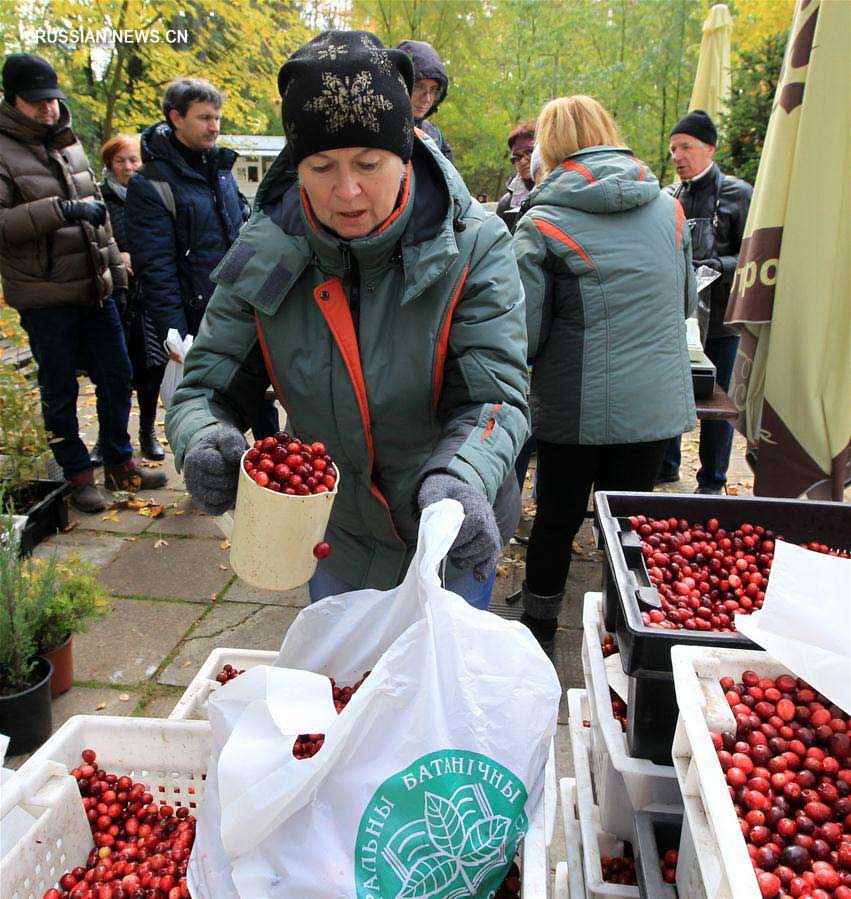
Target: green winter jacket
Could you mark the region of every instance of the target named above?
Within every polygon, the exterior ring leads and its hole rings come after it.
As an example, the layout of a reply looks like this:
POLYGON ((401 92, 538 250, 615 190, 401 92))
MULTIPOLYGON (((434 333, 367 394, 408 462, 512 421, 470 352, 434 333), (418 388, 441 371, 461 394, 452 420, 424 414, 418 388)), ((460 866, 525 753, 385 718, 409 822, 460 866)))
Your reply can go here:
POLYGON ((661 190, 653 173, 628 150, 603 146, 588 148, 571 155, 530 194, 528 209, 517 224, 513 243, 525 292, 530 362, 534 362, 530 400, 534 437, 552 443, 602 445, 652 441, 679 435, 695 426, 696 418, 684 322, 696 306, 696 285, 692 270, 690 234, 680 204, 661 190))
POLYGON ((179 467, 188 448, 221 422, 245 429, 271 380, 288 417, 288 430, 303 440, 324 442, 341 470, 341 482, 326 536, 334 550, 321 566, 353 585, 387 589, 401 582, 415 547, 418 526, 417 489, 427 473, 448 472, 488 496, 506 542, 519 519, 520 505, 513 463, 528 434, 526 336, 523 297, 509 235, 502 222, 472 200, 462 180, 431 142, 417 139, 401 205, 376 233, 362 239, 345 242, 315 223, 284 151, 264 178, 255 203, 255 212, 212 276, 217 285, 186 363, 185 375, 166 418, 166 430, 179 467))

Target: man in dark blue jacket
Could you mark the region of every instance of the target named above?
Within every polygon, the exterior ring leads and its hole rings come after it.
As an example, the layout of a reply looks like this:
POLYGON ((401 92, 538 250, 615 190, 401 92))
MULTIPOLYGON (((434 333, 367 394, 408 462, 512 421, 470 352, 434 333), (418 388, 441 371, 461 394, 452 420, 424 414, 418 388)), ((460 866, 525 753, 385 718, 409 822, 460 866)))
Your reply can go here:
MULTIPOLYGON (((209 277, 231 245, 250 213, 231 171, 238 153, 217 145, 223 96, 211 83, 198 79, 182 78, 170 83, 162 102, 164 119, 147 128, 141 138, 143 168, 129 182, 126 204, 126 223, 129 248, 145 307, 162 341, 172 327, 183 336, 196 335, 214 287, 209 277)), ((256 437, 268 436, 278 429, 278 415, 271 403, 264 403, 255 416, 253 430, 256 437)))

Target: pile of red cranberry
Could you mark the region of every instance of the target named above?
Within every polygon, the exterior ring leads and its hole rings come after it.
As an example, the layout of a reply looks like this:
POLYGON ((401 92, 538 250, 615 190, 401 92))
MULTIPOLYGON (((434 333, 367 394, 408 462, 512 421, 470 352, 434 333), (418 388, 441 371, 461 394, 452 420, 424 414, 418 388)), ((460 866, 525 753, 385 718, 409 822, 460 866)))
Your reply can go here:
POLYGON ((282 430, 274 435, 255 442, 245 455, 244 467, 249 476, 260 486, 278 493, 302 496, 325 493, 333 490, 337 480, 337 473, 331 456, 322 442, 303 443, 282 430))
POLYGON ((155 802, 153 794, 141 783, 134 783, 130 777, 108 774, 96 765, 96 753, 89 748, 82 752, 83 764, 70 772, 77 780, 95 844, 84 866, 75 867, 61 876, 58 888, 47 889, 42 899, 191 899, 186 879, 187 866, 195 836, 195 819, 188 806, 175 807, 155 802))
POLYGON ((216 679, 220 684, 224 684, 241 674, 244 673, 245 669, 237 669, 229 664, 225 664, 220 672, 216 675, 216 679))
POLYGON ((660 858, 660 866, 662 878, 665 883, 674 884, 676 881, 676 872, 678 860, 678 851, 674 849, 668 849, 660 858))
MULTIPOLYGON (((610 687, 610 692, 613 717, 618 720, 624 733, 627 729, 627 706, 625 702, 617 696, 615 692, 610 687)), ((602 654, 605 658, 618 653, 619 649, 615 638, 612 634, 605 633, 601 645, 602 654)), ((590 726, 590 725, 583 722, 584 726, 590 726)))
POLYGON ((637 885, 635 863, 630 843, 624 842, 624 848, 625 855, 614 857, 605 856, 601 857, 602 878, 604 882, 626 885, 637 885))
POLYGON ((603 638, 601 646, 603 657, 606 658, 619 652, 619 649, 615 638, 613 635, 606 633, 603 638))
POLYGON ((748 847, 762 897, 772 899, 851 899, 851 746, 849 716, 801 680, 789 675, 762 679, 754 671, 744 671, 738 684, 732 677, 723 677, 720 682, 736 720, 736 731, 710 734, 748 847))
MULTIPOLYGON (((639 515, 628 518, 632 529, 638 533, 651 584, 657 589, 661 599, 661 608, 642 612, 642 621, 646 627, 727 632, 735 631, 733 620, 736 613, 749 614, 762 606, 774 555, 775 542, 784 538, 761 526, 744 523, 734 530, 723 529, 715 517, 702 524, 691 524, 685 519, 670 518, 658 520, 639 515)), ((815 552, 850 558, 847 552, 834 550, 822 543, 810 542, 800 546, 815 552)))

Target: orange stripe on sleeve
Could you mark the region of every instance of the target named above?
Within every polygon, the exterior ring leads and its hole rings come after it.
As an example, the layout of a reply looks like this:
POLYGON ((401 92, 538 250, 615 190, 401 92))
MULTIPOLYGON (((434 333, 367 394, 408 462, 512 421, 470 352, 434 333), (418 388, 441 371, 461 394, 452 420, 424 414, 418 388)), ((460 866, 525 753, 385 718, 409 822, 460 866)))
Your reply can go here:
POLYGON ((534 223, 542 233, 551 237, 557 240, 570 248, 575 252, 593 268, 597 268, 594 263, 580 245, 572 238, 556 226, 549 222, 543 219, 532 217, 534 223))

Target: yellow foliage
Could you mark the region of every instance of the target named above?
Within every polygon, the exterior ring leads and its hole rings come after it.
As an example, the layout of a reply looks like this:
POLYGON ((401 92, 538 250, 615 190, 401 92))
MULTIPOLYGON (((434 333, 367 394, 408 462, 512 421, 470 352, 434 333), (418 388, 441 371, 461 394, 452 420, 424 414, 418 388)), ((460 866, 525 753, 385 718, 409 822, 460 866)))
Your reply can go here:
MULTIPOLYGON (((729 6, 734 22, 732 37, 732 53, 734 60, 743 51, 751 50, 759 46, 766 36, 779 33, 786 34, 791 26, 796 0, 731 0, 729 6)), ((707 13, 713 4, 707 3, 707 13)))

